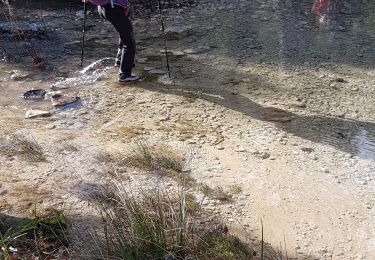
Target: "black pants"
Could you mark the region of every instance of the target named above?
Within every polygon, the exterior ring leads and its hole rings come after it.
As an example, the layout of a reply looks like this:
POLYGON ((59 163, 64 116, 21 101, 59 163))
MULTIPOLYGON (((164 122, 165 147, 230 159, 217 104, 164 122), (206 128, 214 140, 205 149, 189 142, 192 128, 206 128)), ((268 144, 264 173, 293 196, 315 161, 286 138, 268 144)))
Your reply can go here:
POLYGON ((117 57, 115 61, 120 60, 120 74, 124 74, 127 76, 131 76, 131 71, 134 65, 134 60, 135 56, 136 48, 132 23, 126 14, 124 8, 120 6, 116 5, 112 9, 111 4, 106 4, 106 5, 98 7, 99 15, 111 22, 120 36, 118 51, 117 57))

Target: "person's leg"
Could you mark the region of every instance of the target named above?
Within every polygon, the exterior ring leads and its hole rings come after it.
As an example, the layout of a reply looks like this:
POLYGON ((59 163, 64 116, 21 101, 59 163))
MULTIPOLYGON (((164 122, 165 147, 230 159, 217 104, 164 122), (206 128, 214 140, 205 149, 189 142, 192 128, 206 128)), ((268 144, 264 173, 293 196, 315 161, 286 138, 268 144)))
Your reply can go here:
POLYGON ((121 65, 121 61, 123 48, 124 46, 121 40, 121 38, 119 38, 119 44, 117 53, 116 58, 115 65, 116 67, 120 67, 121 65))
POLYGON ((120 75, 131 76, 131 71, 134 65, 135 51, 135 43, 133 31, 133 27, 130 20, 125 14, 124 9, 118 6, 112 8, 106 4, 105 9, 105 17, 112 23, 119 34, 120 35, 120 39, 123 45, 121 56, 121 60, 120 75))

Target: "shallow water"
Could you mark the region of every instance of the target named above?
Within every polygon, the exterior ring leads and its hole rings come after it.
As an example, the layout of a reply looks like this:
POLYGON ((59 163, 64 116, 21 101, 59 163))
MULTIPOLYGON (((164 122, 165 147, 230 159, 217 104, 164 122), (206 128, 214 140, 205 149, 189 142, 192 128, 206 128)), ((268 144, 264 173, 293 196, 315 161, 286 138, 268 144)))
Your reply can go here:
MULTIPOLYGON (((366 72, 375 68, 375 1, 336 1, 336 4, 331 6, 323 17, 316 16, 311 10, 314 0, 254 0, 252 1, 224 1, 212 3, 205 2, 208 12, 195 16, 197 24, 201 27, 211 28, 201 37, 196 37, 196 45, 209 46, 218 54, 237 60, 240 65, 250 61, 260 64, 270 64, 275 67, 290 70, 293 75, 295 68, 309 68, 313 71, 324 68, 329 69, 334 66, 342 65, 366 69, 366 72), (215 12, 208 11, 215 5, 215 12)), ((373 115, 366 115, 370 122, 327 117, 300 116, 292 114, 295 118, 294 122, 280 127, 285 130, 303 138, 316 142, 328 144, 338 149, 368 160, 375 160, 375 128, 373 115)), ((101 32, 96 36, 92 35, 101 27, 90 20, 92 28, 88 32, 87 50, 85 54, 92 63, 82 70, 71 68, 68 76, 56 81, 53 85, 55 89, 71 88, 93 84, 109 72, 113 64, 113 58, 96 59, 116 52, 114 42, 109 46, 107 35, 101 32), (98 49, 94 52, 90 52, 93 47, 98 49)), ((78 10, 82 7, 80 1, 42 1, 42 7, 51 10, 62 10, 69 7, 78 10)), ((57 53, 61 56, 79 55, 80 45, 79 41, 69 38, 63 48, 63 53, 57 53)), ((251 107, 249 115, 257 119, 265 108, 245 99, 244 106, 251 107)), ((217 71, 210 72, 207 67, 200 78, 196 79, 196 85, 205 85, 204 77, 213 79, 219 76, 217 71)), ((36 42, 35 46, 40 49, 49 49, 56 53, 54 41, 48 40, 40 43, 36 42)), ((5 86, 6 91, 13 101, 17 99, 17 106, 22 105, 18 99, 21 91, 5 86)), ((353 103, 358 102, 358 106, 372 106, 372 96, 363 96, 363 100, 353 100, 353 103)), ((41 1, 25 1, 27 7, 39 9, 41 1)), ((222 95, 214 83, 213 90, 209 95, 222 95)), ((188 43, 181 41, 172 43, 181 48, 192 47, 183 45, 188 43)), ((68 24, 79 32, 80 20, 75 24, 68 24)), ((8 99, 3 98, 7 107, 15 104, 8 99)), ((18 1, 14 1, 14 7, 25 7, 18 1)), ((75 16, 75 12, 68 11, 69 20, 75 16)), ((179 61, 172 63, 172 72, 179 61)), ((323 101, 332 97, 318 97, 323 101)), ((234 110, 235 106, 226 104, 234 110)), ((66 41, 61 35, 60 41, 66 41)), ((370 84, 369 88, 374 88, 374 84, 370 84)), ((27 86, 21 90, 31 89, 27 86)), ((269 87, 264 84, 262 88, 269 87)))
POLYGON ((68 78, 58 81, 52 85, 52 89, 62 89, 80 86, 92 84, 99 80, 102 77, 108 73, 113 67, 115 59, 113 58, 103 58, 92 63, 80 71, 75 72, 73 77, 68 78))
POLYGON ((320 63, 350 64, 367 67, 374 67, 375 63, 375 1, 338 1, 329 8, 326 14, 322 17, 317 16, 311 11, 313 0, 286 1, 280 0, 258 0, 239 4, 235 1, 231 2, 230 8, 225 6, 219 17, 215 15, 212 19, 216 19, 221 33, 214 33, 211 39, 211 44, 222 48, 223 53, 236 57, 242 60, 261 60, 286 66, 299 65, 316 65, 320 63))
MULTIPOLYGON (((206 26, 215 25, 215 29, 208 30, 207 43, 221 54, 236 59, 240 65, 252 62, 274 66, 278 69, 285 70, 298 75, 298 69, 317 71, 334 69, 338 66, 343 66, 347 68, 363 69, 363 73, 370 73, 375 67, 375 1, 337 1, 329 7, 323 16, 317 16, 311 10, 314 0, 306 1, 258 0, 256 1, 234 1, 223 7, 219 13, 214 13, 205 20, 206 26)), ((293 119, 291 123, 280 126, 282 129, 308 140, 320 143, 328 144, 338 149, 367 160, 375 160, 375 127, 373 113, 365 116, 370 121, 349 120, 327 116, 302 116, 284 111, 293 119)), ((349 103, 363 108, 370 107, 374 112, 373 103, 375 85, 370 77, 368 93, 360 98, 353 96, 349 103)), ((245 108, 239 110, 248 114, 253 117, 261 119, 258 114, 267 113, 267 109, 242 97, 245 108)), ((327 96, 319 95, 312 97, 322 102, 331 102, 335 100, 340 104, 340 97, 336 98, 333 92, 325 91, 327 96)), ((312 78, 302 82, 313 91, 316 80, 312 78)), ((340 69, 343 75, 349 75, 353 72, 340 69)), ((260 87, 267 88, 271 86, 266 85, 260 87)))

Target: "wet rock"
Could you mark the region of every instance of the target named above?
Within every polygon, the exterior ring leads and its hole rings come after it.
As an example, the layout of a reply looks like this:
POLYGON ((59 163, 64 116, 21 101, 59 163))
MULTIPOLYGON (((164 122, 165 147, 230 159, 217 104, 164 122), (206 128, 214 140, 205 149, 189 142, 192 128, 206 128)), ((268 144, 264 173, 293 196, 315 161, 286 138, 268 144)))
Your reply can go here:
POLYGON ((152 75, 162 75, 166 74, 166 71, 157 69, 153 69, 155 70, 150 70, 148 73, 152 75))
POLYGON ((186 54, 197 54, 211 50, 209 46, 198 46, 200 47, 189 48, 184 50, 183 52, 186 54))
POLYGON ((135 99, 135 96, 131 94, 128 94, 125 99, 126 102, 129 102, 135 99))
MULTIPOLYGON (((79 19, 83 19, 84 17, 84 12, 82 11, 77 11, 76 13, 76 17, 79 19)), ((92 11, 87 11, 86 15, 89 15, 91 12, 92 11)))
POLYGON ((170 85, 174 83, 174 81, 169 77, 168 73, 164 73, 166 74, 160 76, 158 80, 158 82, 166 85, 170 85))
POLYGON ((53 96, 61 94, 61 91, 53 91, 51 92, 47 92, 45 95, 45 99, 47 100, 52 98, 53 96))
POLYGON ((176 50, 178 51, 172 51, 172 55, 178 57, 183 56, 186 54, 182 51, 176 50))
POLYGON ((149 58, 139 58, 137 61, 137 62, 142 64, 147 63, 148 59, 149 58))
POLYGON ((342 83, 347 83, 347 81, 342 78, 337 78, 333 81, 337 82, 342 83))
MULTIPOLYGON (((17 30, 23 34, 32 35, 34 35, 40 32, 41 33, 45 33, 45 29, 43 23, 29 22, 18 22, 17 25, 17 30)), ((15 26, 13 22, 0 22, 0 32, 4 34, 9 33, 14 34, 16 29, 15 26)))
POLYGON ((51 116, 51 113, 49 111, 39 110, 35 109, 37 110, 30 109, 32 110, 28 110, 25 115, 25 118, 29 119, 30 118, 46 117, 51 116))
POLYGON ((12 70, 14 71, 11 71, 11 75, 12 74, 10 78, 15 81, 18 81, 26 79, 28 76, 29 78, 29 74, 27 74, 27 73, 16 70, 12 70))
POLYGON ((151 71, 156 69, 153 67, 146 67, 148 66, 144 67, 144 71, 151 71))
POLYGON ((71 97, 59 94, 55 94, 57 95, 52 96, 51 101, 53 106, 56 107, 60 107, 72 104, 81 100, 80 99, 79 97, 71 97))
POLYGON ((44 99, 45 95, 47 92, 45 90, 41 89, 34 89, 30 90, 24 93, 23 96, 24 99, 44 99))
POLYGON ((178 25, 180 26, 173 26, 165 28, 165 35, 168 40, 178 40, 188 36, 191 32, 192 27, 190 26, 184 26, 178 25))

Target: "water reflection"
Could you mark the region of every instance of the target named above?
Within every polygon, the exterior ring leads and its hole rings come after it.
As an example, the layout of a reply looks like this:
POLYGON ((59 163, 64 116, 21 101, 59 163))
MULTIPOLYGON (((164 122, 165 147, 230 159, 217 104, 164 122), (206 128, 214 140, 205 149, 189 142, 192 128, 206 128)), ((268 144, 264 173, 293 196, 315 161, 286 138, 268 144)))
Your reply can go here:
POLYGON ((212 45, 219 46, 228 56, 257 61, 261 60, 282 65, 310 65, 314 66, 320 63, 350 64, 356 66, 375 67, 375 1, 330 1, 326 9, 317 17, 312 10, 313 0, 259 0, 250 2, 244 6, 237 5, 232 12, 224 11, 220 14, 221 19, 220 28, 210 38, 212 45))
POLYGON ((375 160, 375 132, 370 132, 370 130, 362 127, 361 126, 358 130, 358 131, 351 141, 351 143, 353 147, 357 154, 360 158, 369 159, 375 160))

